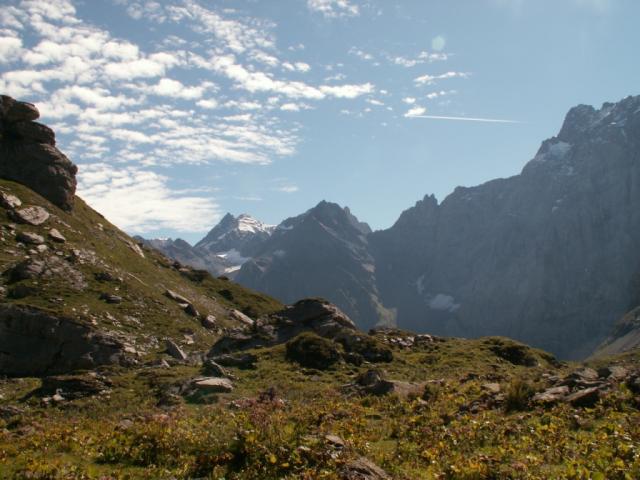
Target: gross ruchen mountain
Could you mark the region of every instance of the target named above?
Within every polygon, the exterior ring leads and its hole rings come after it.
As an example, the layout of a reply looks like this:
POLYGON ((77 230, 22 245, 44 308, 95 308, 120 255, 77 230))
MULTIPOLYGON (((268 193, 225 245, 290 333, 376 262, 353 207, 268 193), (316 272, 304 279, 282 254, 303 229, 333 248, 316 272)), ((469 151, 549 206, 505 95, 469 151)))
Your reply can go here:
POLYGON ((205 269, 215 275, 223 275, 233 278, 242 265, 253 256, 270 236, 275 227, 261 222, 246 214, 242 214, 236 217, 228 212, 217 225, 211 229, 207 235, 194 246, 181 239, 160 239, 140 240, 171 258, 195 268, 205 269))
POLYGON ((379 324, 390 324, 393 316, 380 303, 376 286, 374 260, 369 252, 367 237, 371 231, 368 225, 360 222, 350 212, 348 208, 341 208, 336 204, 322 201, 315 207, 297 217, 287 219, 278 226, 270 237, 256 253, 255 257, 244 264, 235 279, 241 284, 269 294, 286 302, 309 295, 324 297, 337 305, 351 317, 358 319, 359 328, 367 329, 379 324))
POLYGON ((640 97, 628 97, 618 103, 605 103, 599 111, 590 106, 580 105, 570 110, 558 135, 543 142, 537 154, 516 177, 495 180, 473 188, 458 188, 440 204, 428 196, 404 213, 390 229, 372 234, 369 238, 376 259, 378 287, 385 306, 397 309, 399 326, 438 334, 470 336, 499 334, 509 336, 546 349, 566 358, 586 356, 605 338, 614 323, 629 307, 632 295, 631 284, 640 262, 640 97))
POLYGON ((390 229, 371 233, 336 206, 324 203, 301 216, 284 222, 256 258, 244 265, 237 277, 238 281, 288 301, 298 296, 321 295, 335 302, 363 328, 392 321, 392 311, 400 328, 453 336, 507 335, 569 358, 586 356, 609 334, 613 324, 630 306, 632 276, 640 269, 640 142, 640 97, 628 97, 618 103, 606 103, 599 110, 583 105, 570 109, 558 136, 545 140, 534 158, 514 177, 494 180, 472 188, 459 187, 440 204, 430 195, 403 213, 390 229))

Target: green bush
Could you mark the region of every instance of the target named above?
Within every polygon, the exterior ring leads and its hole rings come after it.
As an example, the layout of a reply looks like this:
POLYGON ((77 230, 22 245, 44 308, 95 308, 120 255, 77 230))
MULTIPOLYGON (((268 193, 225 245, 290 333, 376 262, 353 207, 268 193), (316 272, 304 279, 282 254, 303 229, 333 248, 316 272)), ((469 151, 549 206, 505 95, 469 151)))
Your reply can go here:
POLYGON ((524 380, 516 378, 510 384, 506 393, 505 404, 505 408, 507 412, 512 411, 522 411, 528 408, 530 400, 535 392, 534 387, 524 380))
POLYGON ((298 362, 301 366, 323 370, 329 368, 340 360, 340 353, 335 343, 314 333, 309 332, 305 332, 290 340, 286 345, 286 355, 288 359, 298 362))

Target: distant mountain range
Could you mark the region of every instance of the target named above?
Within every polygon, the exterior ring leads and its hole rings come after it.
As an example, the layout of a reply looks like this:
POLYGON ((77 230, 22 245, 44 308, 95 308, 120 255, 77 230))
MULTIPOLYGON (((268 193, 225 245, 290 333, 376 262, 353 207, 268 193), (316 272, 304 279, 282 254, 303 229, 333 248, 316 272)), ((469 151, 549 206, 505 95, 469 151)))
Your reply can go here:
POLYGON ((613 323, 634 305, 637 296, 633 286, 640 269, 640 101, 637 95, 596 109, 582 104, 570 110, 558 135, 543 142, 535 157, 524 166, 521 174, 469 188, 459 187, 441 203, 429 195, 404 212, 390 229, 373 232, 346 209, 325 201, 297 217, 289 218, 276 227, 267 226, 246 215, 235 217, 228 215, 194 248, 180 240, 149 240, 151 244, 176 260, 221 274, 232 275, 239 282, 288 302, 310 294, 325 297, 339 306, 362 328, 391 324, 418 331, 455 336, 506 335, 543 348, 566 358, 585 357, 612 332, 613 323))

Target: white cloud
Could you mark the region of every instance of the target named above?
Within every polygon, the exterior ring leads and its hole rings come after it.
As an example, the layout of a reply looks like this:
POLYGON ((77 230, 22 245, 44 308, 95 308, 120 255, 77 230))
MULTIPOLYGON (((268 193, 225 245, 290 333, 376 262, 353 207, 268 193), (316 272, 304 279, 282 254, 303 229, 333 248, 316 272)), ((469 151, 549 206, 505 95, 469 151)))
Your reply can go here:
POLYGON ((424 115, 426 112, 426 108, 419 106, 415 106, 408 110, 404 115, 404 117, 408 118, 420 116, 424 115))
POLYGON ((219 106, 218 102, 214 99, 202 99, 197 102, 196 105, 202 108, 207 109, 215 109, 219 106))
POLYGON ((434 76, 428 74, 415 78, 414 82, 419 85, 433 85, 436 81, 445 79, 456 78, 469 78, 469 73, 450 71, 443 74, 434 76))
POLYGON ((16 60, 22 49, 22 43, 21 39, 14 37, 4 36, 0 36, 0 63, 8 63, 16 60))
POLYGON ((406 97, 402 99, 403 102, 410 105, 415 103, 417 99, 413 97, 406 97))
POLYGON ((284 193, 294 193, 299 191, 299 187, 294 185, 283 185, 285 186, 275 187, 274 190, 276 191, 284 193))
POLYGON ((310 10, 321 14, 328 18, 351 17, 360 15, 359 7, 348 0, 307 0, 307 5, 310 10))
POLYGON ((105 216, 109 220, 129 232, 142 234, 162 229, 175 229, 186 232, 205 232, 220 216, 220 212, 216 203, 210 198, 190 195, 171 189, 168 185, 168 178, 152 171, 131 167, 114 169, 111 165, 103 163, 83 165, 79 172, 79 195, 105 216))

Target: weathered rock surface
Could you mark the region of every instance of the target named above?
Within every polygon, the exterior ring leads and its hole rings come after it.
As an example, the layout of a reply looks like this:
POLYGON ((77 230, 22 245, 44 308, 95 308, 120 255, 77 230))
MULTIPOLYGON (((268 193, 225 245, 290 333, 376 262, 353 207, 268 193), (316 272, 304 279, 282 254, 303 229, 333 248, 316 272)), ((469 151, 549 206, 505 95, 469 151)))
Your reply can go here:
POLYGON ((166 352, 172 357, 180 361, 185 361, 189 358, 180 347, 176 343, 169 339, 167 339, 165 343, 166 343, 166 352))
POLYGON ((194 380, 193 385, 196 389, 204 391, 211 393, 227 393, 233 391, 233 384, 230 380, 226 378, 212 377, 205 377, 203 378, 199 378, 194 380))
POLYGON ((96 366, 110 364, 124 364, 128 362, 122 342, 106 334, 67 318, 53 315, 39 309, 4 304, 0 304, 0 374, 11 376, 34 376, 67 373, 75 370, 96 368, 96 366))
POLYGON ((16 240, 27 244, 38 245, 44 243, 44 238, 40 235, 30 232, 21 232, 16 235, 16 240))
POLYGON ((44 125, 33 122, 40 116, 34 105, 17 101, 3 94, 0 98, 0 177, 18 182, 27 186, 61 208, 68 211, 72 209, 76 186, 77 167, 61 152, 55 146, 55 137, 53 131, 44 125))
POLYGON ((50 214, 42 207, 38 206, 32 206, 16 210, 12 212, 12 215, 17 222, 31 225, 36 226, 42 225, 50 218, 50 214))

